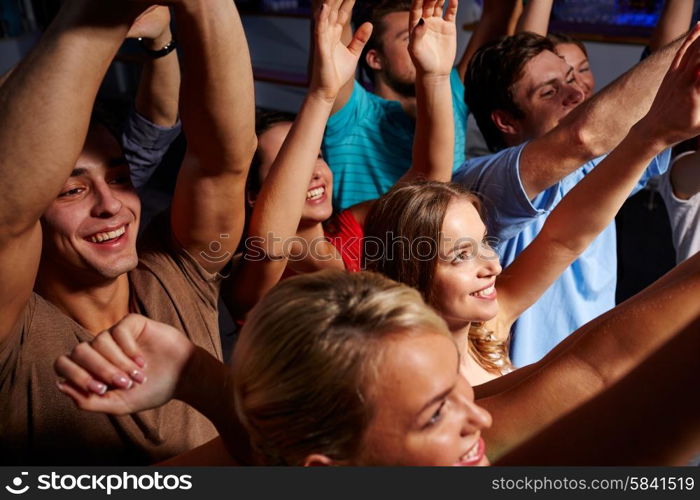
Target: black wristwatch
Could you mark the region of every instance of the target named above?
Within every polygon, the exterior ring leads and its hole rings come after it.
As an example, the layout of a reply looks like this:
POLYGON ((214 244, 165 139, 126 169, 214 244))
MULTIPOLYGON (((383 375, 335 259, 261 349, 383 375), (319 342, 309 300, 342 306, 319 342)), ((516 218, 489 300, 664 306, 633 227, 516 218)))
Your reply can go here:
POLYGON ((176 49, 177 45, 175 39, 173 39, 169 42, 162 48, 157 50, 152 50, 146 46, 145 39, 140 37, 138 41, 142 50, 152 58, 155 59, 163 57, 169 54, 176 49))

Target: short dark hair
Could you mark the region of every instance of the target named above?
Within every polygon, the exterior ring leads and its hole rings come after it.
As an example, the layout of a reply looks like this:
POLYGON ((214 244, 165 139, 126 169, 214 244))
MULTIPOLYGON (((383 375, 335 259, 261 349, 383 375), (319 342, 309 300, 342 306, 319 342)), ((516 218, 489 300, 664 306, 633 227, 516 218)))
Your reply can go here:
POLYGON ((548 39, 552 41, 555 46, 562 44, 574 44, 582 51, 584 55, 588 58, 588 53, 586 48, 584 44, 579 40, 567 34, 558 32, 556 33, 549 33, 547 36, 548 39))
POLYGON ((481 47, 474 55, 469 65, 465 80, 465 97, 469 110, 473 114, 490 150, 495 151, 506 147, 502 134, 491 119, 492 112, 498 110, 506 111, 516 118, 523 118, 524 114, 514 101, 513 86, 522 76, 523 69, 527 62, 544 51, 548 50, 555 53, 554 43, 545 37, 532 33, 525 32, 503 38, 481 47))
POLYGON ((382 46, 381 41, 385 31, 385 27, 383 21, 384 17, 395 12, 410 12, 412 3, 410 0, 380 0, 377 2, 364 1, 360 6, 356 7, 356 14, 354 17, 355 26, 359 26, 365 22, 371 22, 373 25, 373 32, 364 49, 360 59, 360 68, 369 79, 374 83, 374 70, 370 68, 366 61, 366 54, 371 50, 375 50, 382 51, 382 46))

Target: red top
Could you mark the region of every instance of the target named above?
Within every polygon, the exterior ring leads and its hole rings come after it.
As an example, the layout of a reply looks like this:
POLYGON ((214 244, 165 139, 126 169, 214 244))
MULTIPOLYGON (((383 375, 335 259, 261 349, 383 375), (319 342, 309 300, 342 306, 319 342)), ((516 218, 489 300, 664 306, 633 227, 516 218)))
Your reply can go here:
POLYGON ((339 252, 347 271, 352 272, 357 272, 361 270, 363 229, 350 210, 344 210, 327 222, 324 227, 324 231, 326 238, 339 252))
MULTIPOLYGON (((361 268, 363 229, 350 210, 345 210, 328 220, 324 225, 324 234, 326 238, 339 252, 343 261, 346 271, 351 272, 359 272, 361 268)), ((294 276, 298 274, 287 265, 281 277, 280 281, 294 276)), ((236 322, 240 328, 244 324, 244 320, 237 319, 236 322)))
MULTIPOLYGON (((361 270, 362 245, 362 239, 364 235, 363 229, 350 210, 345 210, 328 220, 324 225, 324 234, 326 238, 339 252, 343 261, 345 268, 349 272, 357 272, 361 270)), ((290 277, 297 275, 288 265, 280 279, 281 281, 290 277)))

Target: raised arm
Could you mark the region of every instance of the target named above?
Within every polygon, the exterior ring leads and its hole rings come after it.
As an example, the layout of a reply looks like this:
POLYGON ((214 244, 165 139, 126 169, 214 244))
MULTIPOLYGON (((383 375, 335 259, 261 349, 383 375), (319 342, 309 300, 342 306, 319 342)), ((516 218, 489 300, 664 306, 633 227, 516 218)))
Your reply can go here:
POLYGON ((494 415, 494 425, 485 434, 492 458, 496 459, 539 432, 567 413, 617 382, 650 355, 700 316, 700 306, 696 298, 700 292, 700 256, 697 255, 672 270, 654 284, 619 306, 577 330, 538 363, 517 370, 492 382, 474 388, 480 404, 494 415))
POLYGON ((178 178, 171 211, 171 220, 174 237, 207 271, 216 272, 223 268, 238 245, 244 225, 245 182, 255 148, 253 77, 249 52, 239 15, 233 2, 226 0, 183 0, 174 7, 185 68, 183 75, 180 106, 183 125, 188 141, 188 151, 178 178), (214 248, 217 255, 210 255, 214 248))
POLYGON ((686 0, 665 0, 662 12, 649 42, 649 49, 653 52, 665 46, 684 34, 689 29, 692 19, 694 3, 686 0))
POLYGON ((467 44, 465 51, 457 65, 457 69, 461 80, 463 81, 469 64, 475 52, 482 46, 503 36, 513 34, 516 22, 520 15, 522 8, 521 0, 484 0, 482 12, 480 19, 467 44))
POLYGON ((697 366, 700 349, 700 320, 696 320, 675 338, 646 360, 640 366, 609 389, 573 411, 498 461, 495 465, 607 465, 687 465, 700 448, 700 402, 698 398, 688 397, 687 388, 699 386, 700 376, 697 366))
MULTIPOLYGON (((151 122, 162 127, 173 127, 178 120, 178 107, 180 84, 180 70, 176 51, 172 50, 165 55, 149 54, 143 68, 136 97, 135 108, 140 114, 151 122)), ((157 6, 149 13, 149 17, 144 16, 136 22, 130 31, 129 37, 140 38, 145 49, 152 52, 158 52, 170 46, 174 41, 170 28, 170 17, 169 8, 165 6, 157 6)))
POLYGON ((630 131, 617 148, 575 186, 558 205, 549 217, 537 237, 502 274, 498 281, 502 314, 508 327, 549 288, 560 275, 610 223, 639 180, 651 159, 677 142, 693 137, 700 132, 700 94, 696 77, 696 63, 700 58, 700 39, 691 45, 689 39, 678 52, 655 98, 650 110, 630 131))
POLYGON ((143 5, 110 1, 96 3, 86 0, 75 0, 64 4, 57 17, 37 45, 16 68, 0 88, 0 173, 3 179, 0 188, 0 274, 3 278, 3 285, 0 289, 0 341, 10 333, 29 297, 33 286, 41 250, 41 233, 39 219, 57 195, 74 167, 83 146, 97 90, 111 61, 143 5))
POLYGON ((413 2, 409 18, 409 52, 416 68, 416 127, 413 148, 413 160, 410 170, 399 180, 406 181, 419 178, 447 182, 451 179, 454 148, 454 122, 450 78, 450 74, 456 51, 456 28, 455 23, 458 5, 457 0, 450 0, 443 18, 443 11, 445 0, 429 1, 417 0, 413 2))
MULTIPOLYGON (((344 83, 352 79, 363 47, 371 33, 371 24, 361 26, 347 46, 342 42, 342 33, 351 15, 355 0, 326 0, 316 13, 315 34, 315 51, 310 88, 294 123, 263 184, 255 203, 247 237, 249 250, 233 279, 233 307, 239 312, 246 312, 271 288, 277 283, 285 268, 290 253, 298 254, 308 248, 292 247, 288 244, 296 237, 306 200, 307 191, 316 166, 325 127, 334 101, 344 83)), ((342 262, 332 257, 332 245, 326 264, 342 266, 342 262)), ((323 235, 320 230, 309 235, 317 246, 323 235)), ((315 251, 308 254, 310 259, 319 258, 315 251)))
POLYGON ((178 107, 180 84, 180 69, 176 51, 164 52, 175 43, 170 28, 170 15, 169 8, 165 6, 155 6, 145 15, 139 18, 128 34, 128 38, 139 38, 144 50, 150 51, 145 57, 135 101, 135 105, 128 119, 121 138, 124 155, 128 162, 132 184, 138 189, 144 186, 155 172, 172 143, 179 135, 181 131, 178 116, 178 107))
MULTIPOLYGON (((331 114, 341 109, 348 101, 352 95, 355 79, 351 78, 343 83, 333 104, 331 110, 331 114)), ((348 46, 353 39, 353 33, 351 24, 352 16, 344 21, 340 39, 343 44, 348 46)), ((315 27, 312 33, 312 39, 310 57, 310 74, 312 74, 313 68, 313 58, 316 53, 315 44, 315 27)), ((323 4, 323 0, 312 0, 313 13, 317 13, 323 4)))
MULTIPOLYGON (((643 61, 575 109, 561 121, 559 125, 547 134, 528 143, 523 150, 520 160, 520 177, 525 192, 530 199, 562 179, 588 161, 613 149, 625 136, 632 125, 641 119, 648 110, 666 71, 683 40, 678 40, 643 61)), ((689 40, 694 40, 700 33, 700 28, 695 27, 689 35, 689 40)))
POLYGON ((516 32, 532 32, 543 36, 547 36, 553 2, 553 0, 528 0, 523 9, 523 11, 517 23, 516 32))

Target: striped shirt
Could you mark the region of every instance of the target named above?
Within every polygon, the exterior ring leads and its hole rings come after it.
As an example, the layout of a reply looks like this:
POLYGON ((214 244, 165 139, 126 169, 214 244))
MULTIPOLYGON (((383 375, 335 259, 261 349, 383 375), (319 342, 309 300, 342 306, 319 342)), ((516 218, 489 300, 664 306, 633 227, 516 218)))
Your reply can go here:
MULTIPOLYGON (((389 190, 410 167, 412 162, 412 149, 415 126, 415 120, 404 112, 399 101, 389 101, 367 91, 356 81, 353 92, 347 104, 329 118, 322 146, 323 154, 334 175, 333 198, 335 209, 339 211, 361 202, 377 198, 389 190)), ((454 169, 458 168, 465 160, 465 140, 468 109, 464 101, 464 87, 455 68, 450 75, 455 123, 455 144, 454 169)))

